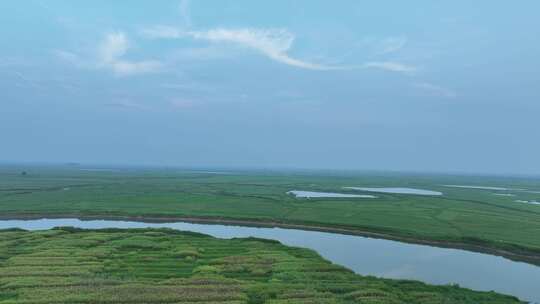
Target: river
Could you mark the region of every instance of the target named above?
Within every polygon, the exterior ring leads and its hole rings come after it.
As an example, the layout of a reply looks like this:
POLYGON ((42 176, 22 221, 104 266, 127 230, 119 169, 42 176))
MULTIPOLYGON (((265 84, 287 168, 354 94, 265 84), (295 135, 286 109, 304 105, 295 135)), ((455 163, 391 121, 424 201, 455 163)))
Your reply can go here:
POLYGON ((309 248, 317 251, 320 255, 334 263, 342 265, 362 275, 370 275, 388 278, 417 280, 432 284, 455 284, 475 290, 492 291, 516 296, 523 300, 540 303, 540 267, 492 255, 461 250, 403 243, 402 242, 324 232, 277 228, 261 228, 211 224, 197 224, 181 222, 161 223, 150 223, 130 221, 62 219, 41 219, 37 220, 0 220, 0 229, 11 228, 20 228, 28 230, 37 230, 48 229, 59 226, 70 226, 89 229, 108 228, 143 228, 148 227, 173 229, 198 232, 221 238, 246 237, 250 236, 277 240, 287 245, 309 248))

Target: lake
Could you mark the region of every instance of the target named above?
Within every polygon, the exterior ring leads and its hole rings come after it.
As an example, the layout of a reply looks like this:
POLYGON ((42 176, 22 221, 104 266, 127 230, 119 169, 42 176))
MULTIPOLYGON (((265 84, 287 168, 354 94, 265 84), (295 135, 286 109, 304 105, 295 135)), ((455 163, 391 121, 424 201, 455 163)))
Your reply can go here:
POLYGON ((394 241, 331 233, 278 228, 262 228, 207 224, 197 224, 181 222, 167 223, 150 223, 130 221, 98 220, 82 221, 78 219, 41 219, 39 220, 0 220, 0 229, 11 228, 20 228, 30 230, 48 229, 59 226, 70 226, 89 229, 108 228, 170 228, 179 230, 199 232, 221 238, 246 237, 250 236, 277 240, 287 245, 313 249, 325 258, 337 264, 343 265, 359 274, 400 279, 414 279, 433 284, 445 284, 456 283, 463 287, 486 291, 493 290, 501 293, 514 295, 524 300, 540 303, 540 267, 525 263, 512 261, 501 257, 455 249, 440 248, 431 246, 410 244, 394 241))

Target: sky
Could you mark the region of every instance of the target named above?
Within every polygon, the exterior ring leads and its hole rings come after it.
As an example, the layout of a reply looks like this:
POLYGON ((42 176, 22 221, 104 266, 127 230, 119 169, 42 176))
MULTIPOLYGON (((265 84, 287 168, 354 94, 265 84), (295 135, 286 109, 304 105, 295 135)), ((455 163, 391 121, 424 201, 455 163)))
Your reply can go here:
POLYGON ((5 0, 0 6, 0 162, 70 162, 130 165, 261 168, 295 168, 511 174, 540 174, 540 2, 535 0, 511 1, 478 0, 435 1, 427 0, 405 1, 319 1, 315 0, 233 1, 192 0, 130 1, 5 0))

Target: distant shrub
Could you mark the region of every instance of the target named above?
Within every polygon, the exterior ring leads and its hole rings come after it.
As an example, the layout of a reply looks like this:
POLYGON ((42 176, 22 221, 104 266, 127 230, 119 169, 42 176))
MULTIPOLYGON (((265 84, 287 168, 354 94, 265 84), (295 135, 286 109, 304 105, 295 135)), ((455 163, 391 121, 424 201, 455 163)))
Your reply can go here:
POLYGON ((198 251, 197 249, 183 249, 185 250, 180 250, 174 253, 173 254, 174 257, 181 258, 187 258, 196 259, 201 257, 201 255, 198 251))
POLYGON ((163 244, 160 242, 155 241, 152 237, 142 236, 134 236, 123 239, 113 241, 114 245, 116 245, 123 249, 158 249, 163 249, 167 248, 166 244, 163 244))
POLYGON ((194 274, 216 274, 220 272, 220 270, 218 267, 207 265, 203 265, 195 268, 193 271, 194 274))

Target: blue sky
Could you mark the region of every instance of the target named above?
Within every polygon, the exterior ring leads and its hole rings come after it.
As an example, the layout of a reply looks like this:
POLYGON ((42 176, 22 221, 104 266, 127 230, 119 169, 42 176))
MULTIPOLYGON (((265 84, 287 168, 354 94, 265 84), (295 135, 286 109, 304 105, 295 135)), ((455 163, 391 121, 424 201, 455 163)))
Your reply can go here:
POLYGON ((399 1, 133 1, 27 1, 0 1, 0 110, 1 161, 70 162, 183 166, 281 168, 313 168, 539 174, 540 55, 540 1, 399 1))

